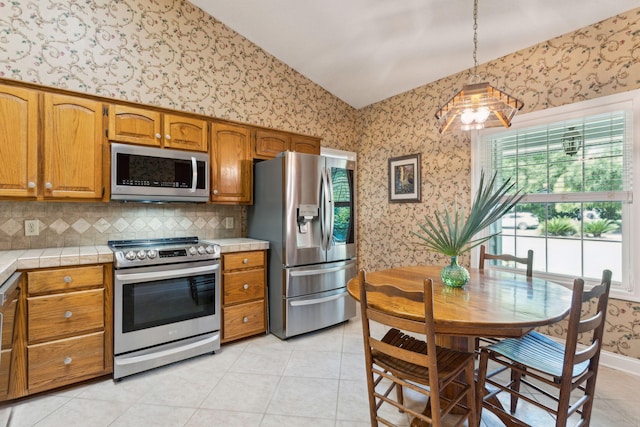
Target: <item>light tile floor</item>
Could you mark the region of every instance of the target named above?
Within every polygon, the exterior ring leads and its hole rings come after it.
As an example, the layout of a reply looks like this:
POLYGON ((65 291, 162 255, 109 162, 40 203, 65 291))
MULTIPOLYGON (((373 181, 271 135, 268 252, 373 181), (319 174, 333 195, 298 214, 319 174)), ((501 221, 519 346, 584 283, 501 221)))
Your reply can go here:
MULTIPOLYGON (((17 401, 0 409, 0 425, 22 426, 136 426, 185 426, 189 427, 240 426, 330 426, 343 427, 368 426, 368 408, 360 321, 354 319, 335 327, 283 341, 272 335, 262 336, 225 346, 216 355, 206 355, 129 377, 117 383, 108 378, 17 401)), ((640 426, 640 377, 603 367, 598 378, 597 397, 591 426, 640 426)), ((532 425, 551 426, 551 419, 545 413, 524 409, 532 425)), ((399 424, 409 426, 407 416, 393 411, 391 415, 399 424)), ((490 414, 483 417, 483 427, 491 427, 499 425, 490 414)))

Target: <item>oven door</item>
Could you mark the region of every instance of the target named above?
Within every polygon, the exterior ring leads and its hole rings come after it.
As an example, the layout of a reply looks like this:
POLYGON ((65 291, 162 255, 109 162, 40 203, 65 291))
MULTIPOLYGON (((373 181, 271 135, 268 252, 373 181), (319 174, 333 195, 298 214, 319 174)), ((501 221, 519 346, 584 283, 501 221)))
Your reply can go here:
POLYGON ((220 310, 219 261, 206 261, 115 270, 114 333, 114 351, 116 355, 220 330, 220 310))

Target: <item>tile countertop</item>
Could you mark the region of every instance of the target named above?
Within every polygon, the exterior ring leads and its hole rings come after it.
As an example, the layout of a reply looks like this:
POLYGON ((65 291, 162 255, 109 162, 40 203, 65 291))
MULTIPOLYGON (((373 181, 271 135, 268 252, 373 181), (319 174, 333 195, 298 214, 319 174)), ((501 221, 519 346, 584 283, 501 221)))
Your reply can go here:
MULTIPOLYGON (((0 251, 0 285, 6 280, 17 270, 54 267, 113 262, 113 251, 106 245, 94 246, 67 247, 57 248, 32 249, 0 251)), ((270 242, 246 238, 231 238, 225 239, 202 240, 203 243, 214 243, 220 245, 222 253, 243 251, 268 249, 270 242)))

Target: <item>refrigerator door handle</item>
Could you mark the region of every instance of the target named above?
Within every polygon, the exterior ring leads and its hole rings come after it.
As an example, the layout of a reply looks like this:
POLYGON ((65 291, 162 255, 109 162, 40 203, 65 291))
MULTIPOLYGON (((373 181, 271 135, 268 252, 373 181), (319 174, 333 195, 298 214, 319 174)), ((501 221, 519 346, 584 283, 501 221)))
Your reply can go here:
POLYGON ((290 305, 294 307, 297 306, 304 306, 324 303, 342 298, 344 298, 349 294, 346 292, 343 293, 326 297, 314 299, 299 301, 290 301, 290 305))
POLYGON ((327 236, 327 244, 326 246, 328 250, 332 243, 334 231, 334 204, 333 195, 334 197, 333 188, 333 184, 331 176, 331 167, 326 168, 326 173, 328 185, 328 189, 330 197, 328 205, 329 215, 329 232, 327 236))
POLYGON ((321 245, 324 250, 328 249, 328 244, 331 236, 329 228, 329 217, 331 213, 328 208, 330 203, 329 198, 330 195, 329 190, 329 178, 327 175, 325 168, 321 168, 321 180, 322 184, 321 193, 321 245))
POLYGON ((294 270, 290 272, 290 276, 295 277, 309 276, 325 274, 331 273, 344 270, 348 267, 348 264, 344 264, 336 267, 325 268, 319 269, 318 268, 305 270, 294 270))

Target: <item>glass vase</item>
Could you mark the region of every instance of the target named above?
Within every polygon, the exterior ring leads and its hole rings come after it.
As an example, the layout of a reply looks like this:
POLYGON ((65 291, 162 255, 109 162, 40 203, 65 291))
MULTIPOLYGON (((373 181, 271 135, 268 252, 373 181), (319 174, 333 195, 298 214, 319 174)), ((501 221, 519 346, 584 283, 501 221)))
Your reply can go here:
POLYGON ((452 287, 461 287, 467 284, 470 279, 470 276, 468 270, 462 266, 458 264, 457 256, 452 256, 450 265, 443 267, 441 274, 441 278, 444 284, 444 285, 452 287))

